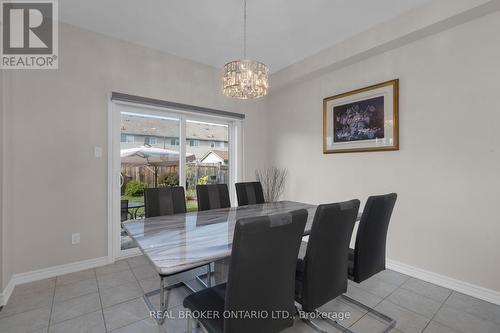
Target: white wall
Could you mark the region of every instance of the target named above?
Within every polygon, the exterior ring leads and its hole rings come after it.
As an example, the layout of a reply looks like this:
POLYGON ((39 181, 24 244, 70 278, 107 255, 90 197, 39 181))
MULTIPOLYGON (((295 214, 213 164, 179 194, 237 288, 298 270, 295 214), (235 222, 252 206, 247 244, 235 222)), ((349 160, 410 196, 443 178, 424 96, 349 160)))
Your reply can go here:
POLYGON ((115 39, 62 24, 60 28, 60 66, 59 70, 11 71, 8 80, 8 86, 5 95, 9 96, 6 116, 8 123, 6 134, 10 140, 5 143, 5 194, 4 201, 5 215, 12 227, 8 234, 13 265, 4 273, 3 287, 13 273, 20 273, 107 255, 107 159, 94 159, 93 146, 107 147, 107 119, 108 93, 114 91, 218 109, 245 113, 245 140, 252 143, 245 148, 245 169, 249 179, 253 179, 253 170, 265 160, 266 126, 263 101, 234 101, 221 95, 220 70, 115 39), (72 232, 81 232, 81 245, 71 246, 72 232))
POLYGON ((499 87, 500 77, 500 14, 498 12, 382 54, 272 92, 268 100, 269 124, 269 159, 271 164, 289 168, 289 180, 285 198, 314 203, 323 203, 358 198, 365 200, 370 195, 395 191, 399 195, 388 237, 388 257, 400 262, 491 289, 500 291, 500 252, 498 248, 498 236, 500 232, 500 219, 495 208, 500 197, 500 178, 498 174, 500 163, 498 128, 500 121, 499 87), (395 78, 400 78, 400 151, 323 155, 322 150, 322 98, 395 78))

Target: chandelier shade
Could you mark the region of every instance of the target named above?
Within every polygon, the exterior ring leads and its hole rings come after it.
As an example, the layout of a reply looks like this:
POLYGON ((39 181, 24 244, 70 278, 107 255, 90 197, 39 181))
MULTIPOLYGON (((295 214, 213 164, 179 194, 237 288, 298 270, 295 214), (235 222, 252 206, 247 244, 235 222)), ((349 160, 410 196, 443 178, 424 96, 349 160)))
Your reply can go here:
POLYGON ((229 62, 224 66, 222 76, 223 94, 226 96, 241 99, 249 99, 258 98, 266 95, 269 87, 269 69, 265 64, 252 60, 247 59, 246 54, 246 25, 247 21, 246 8, 246 0, 243 0, 243 60, 237 60, 229 62))
POLYGON ((225 96, 242 99, 247 99, 258 98, 266 95, 268 91, 268 76, 269 72, 268 68, 265 64, 252 60, 236 60, 226 64, 223 69, 223 92, 225 96))

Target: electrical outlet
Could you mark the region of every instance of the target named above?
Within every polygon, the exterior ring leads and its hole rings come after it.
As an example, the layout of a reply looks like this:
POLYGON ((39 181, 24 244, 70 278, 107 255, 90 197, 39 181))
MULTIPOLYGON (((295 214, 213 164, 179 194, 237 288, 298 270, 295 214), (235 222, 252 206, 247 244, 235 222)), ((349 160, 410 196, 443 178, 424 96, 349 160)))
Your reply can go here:
POLYGON ((81 243, 80 242, 80 234, 78 233, 73 233, 72 236, 72 243, 73 245, 81 243))

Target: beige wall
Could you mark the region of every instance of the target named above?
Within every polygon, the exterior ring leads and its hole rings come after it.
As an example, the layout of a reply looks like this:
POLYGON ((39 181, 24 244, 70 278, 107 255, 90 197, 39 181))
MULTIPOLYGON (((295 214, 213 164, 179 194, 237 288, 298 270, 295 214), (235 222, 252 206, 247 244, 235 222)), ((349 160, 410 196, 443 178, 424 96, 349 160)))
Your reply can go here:
POLYGON ((3 140, 4 128, 3 130, 4 124, 3 118, 4 110, 4 95, 3 86, 4 75, 2 70, 0 70, 0 290, 3 290, 3 247, 4 243, 3 238, 3 180, 3 152, 4 138, 3 140))
POLYGON ((358 198, 365 200, 369 195, 396 191, 399 197, 390 229, 388 243, 388 257, 397 261, 494 290, 500 291, 500 268, 492 263, 500 262, 498 239, 500 232, 500 220, 495 211, 500 195, 498 128, 500 120, 499 92, 500 72, 500 13, 495 13, 399 48, 271 93, 268 100, 269 124, 269 163, 288 168, 290 175, 285 197, 293 200, 321 203, 358 198), (401 151, 387 152, 322 155, 322 98, 394 78, 400 78, 400 125, 401 151))
POLYGON ((114 91, 225 110, 245 113, 245 140, 252 143, 245 148, 245 169, 249 179, 253 179, 253 170, 265 160, 266 126, 263 101, 233 101, 221 95, 220 70, 170 55, 62 24, 60 30, 60 70, 20 71, 11 72, 6 93, 10 96, 7 112, 8 126, 6 134, 9 138, 5 148, 7 158, 4 164, 6 184, 4 202, 5 213, 13 227, 7 234, 12 241, 9 247, 13 264, 5 278, 10 279, 11 273, 20 273, 107 255, 107 159, 94 159, 94 146, 102 146, 106 157, 108 93, 114 91), (74 231, 81 233, 81 245, 71 245, 71 235, 74 231))

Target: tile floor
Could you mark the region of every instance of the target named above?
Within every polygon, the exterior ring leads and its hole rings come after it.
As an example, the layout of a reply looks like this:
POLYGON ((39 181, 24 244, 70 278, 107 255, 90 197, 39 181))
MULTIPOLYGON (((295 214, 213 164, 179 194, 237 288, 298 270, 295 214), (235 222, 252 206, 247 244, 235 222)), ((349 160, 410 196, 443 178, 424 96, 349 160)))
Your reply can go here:
MULTIPOLYGON (((174 319, 167 319, 164 325, 160 327, 149 317, 149 313, 142 298, 143 293, 158 288, 159 280, 154 270, 143 256, 118 261, 111 265, 83 271, 22 285, 16 287, 8 303, 0 312, 0 333, 33 332, 39 333, 56 332, 70 333, 75 332, 112 332, 116 333, 135 332, 141 333, 156 332, 167 332, 184 333, 186 329, 186 320, 174 319)), ((388 270, 360 284, 349 283, 347 295, 373 307, 397 320, 396 333, 500 333, 500 307, 444 288, 388 270)), ((352 316, 341 324, 356 333, 377 332, 384 326, 373 315, 340 300, 335 300, 322 307, 326 311, 348 311, 352 316)), ((187 289, 177 288, 170 293, 169 304, 172 316, 176 318, 177 311, 182 310, 182 299, 190 293, 187 289)), ((200 287, 194 280, 195 272, 188 272, 172 278, 170 282, 187 281, 200 287)), ((284 332, 288 333, 314 332, 298 319, 293 327, 284 332)), ((329 332, 341 332, 319 320, 315 322, 329 332)), ((158 296, 152 298, 155 304, 159 303, 158 296)))

